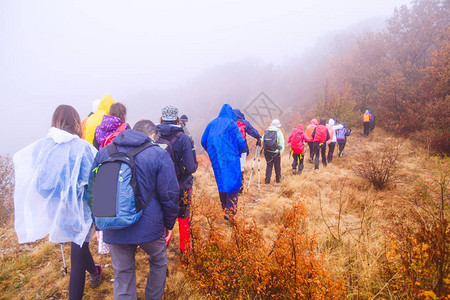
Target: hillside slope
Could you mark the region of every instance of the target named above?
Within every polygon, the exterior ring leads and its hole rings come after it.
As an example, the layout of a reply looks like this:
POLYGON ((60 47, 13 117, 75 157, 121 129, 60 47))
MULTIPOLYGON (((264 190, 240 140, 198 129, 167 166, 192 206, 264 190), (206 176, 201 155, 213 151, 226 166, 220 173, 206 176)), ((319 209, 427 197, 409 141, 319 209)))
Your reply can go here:
MULTIPOLYGON (((377 295, 386 298, 393 297, 387 286, 394 278, 384 278, 380 272, 387 266, 386 257, 390 250, 390 240, 387 231, 394 217, 405 205, 404 196, 411 192, 413 183, 431 176, 430 169, 434 163, 422 150, 406 140, 394 138, 377 128, 372 136, 365 138, 355 130, 348 141, 343 158, 334 157, 333 162, 326 167, 321 166, 319 172, 313 171, 313 165, 306 161, 303 175, 291 175, 291 160, 286 152, 282 159, 282 174, 284 178, 280 184, 264 185, 265 159, 261 158, 261 193, 257 189, 257 162, 249 191, 240 197, 238 218, 245 220, 254 220, 266 240, 270 241, 275 239, 277 227, 280 223, 285 207, 289 207, 295 199, 301 199, 310 211, 305 232, 316 237, 318 254, 323 255, 326 268, 335 276, 344 280, 348 298, 369 299, 377 295), (353 172, 354 165, 360 163, 365 149, 390 149, 399 144, 399 159, 397 179, 389 189, 378 192, 366 181, 353 172)), ((26 245, 18 245, 12 221, 0 229, 0 299, 67 299, 69 276, 64 274, 60 246, 44 241, 26 245)), ((202 299, 194 284, 186 280, 178 258, 178 234, 176 225, 173 239, 169 247, 169 274, 166 287, 166 299, 202 299)), ((113 299, 113 272, 109 255, 99 255, 95 239, 90 244, 95 263, 100 263, 104 271, 104 280, 99 288, 91 289, 87 281, 84 299, 113 299)), ((202 165, 196 175, 194 201, 200 194, 209 195, 212 207, 220 213, 220 204, 212 170, 204 158, 200 158, 202 165)), ((136 261, 138 296, 143 300, 148 268, 148 263, 142 250, 137 252, 136 261)), ((64 244, 64 250, 67 264, 70 272, 70 244, 64 244)), ((254 154, 252 150, 246 166, 246 181, 249 176, 254 154)), ((228 231, 226 222, 220 218, 219 224, 224 231, 228 231)), ((195 215, 193 222, 202 216, 195 215)))

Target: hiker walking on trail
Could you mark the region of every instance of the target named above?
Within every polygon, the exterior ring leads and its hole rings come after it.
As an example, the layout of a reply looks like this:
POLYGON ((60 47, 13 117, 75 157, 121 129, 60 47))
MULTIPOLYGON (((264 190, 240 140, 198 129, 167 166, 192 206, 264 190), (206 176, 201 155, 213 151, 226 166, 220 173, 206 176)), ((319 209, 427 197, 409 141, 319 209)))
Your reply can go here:
POLYGON ((296 129, 293 130, 288 138, 288 143, 292 144, 291 145, 291 149, 293 158, 292 168, 293 170, 293 174, 301 174, 304 167, 303 163, 304 159, 304 142, 312 142, 312 140, 303 132, 304 128, 302 124, 299 124, 296 129), (297 164, 298 166, 298 172, 297 169, 297 164))
POLYGON ((81 126, 82 134, 81 138, 85 140, 85 131, 86 123, 89 117, 94 114, 97 110, 101 100, 99 99, 97 99, 93 101, 92 106, 92 110, 88 115, 86 118, 81 121, 81 126))
POLYGON ((157 129, 153 122, 146 120, 141 120, 135 124, 133 128, 119 133, 112 143, 99 150, 95 158, 90 178, 89 190, 91 195, 92 209, 96 225, 104 231, 104 240, 110 248, 111 260, 114 271, 114 299, 137 299, 135 264, 135 255, 138 246, 149 255, 150 272, 148 276, 145 291, 145 299, 162 299, 166 280, 167 260, 167 239, 171 235, 178 213, 179 188, 172 160, 168 152, 158 146, 154 141, 157 135, 157 129))
POLYGON ((257 140, 256 142, 256 146, 261 146, 261 137, 258 131, 251 125, 249 121, 246 120, 244 114, 238 109, 232 109, 236 117, 236 122, 243 137, 245 141, 245 148, 241 154, 241 162, 242 184, 240 192, 243 192, 244 182, 244 175, 246 159, 249 154, 249 149, 246 138, 248 134, 257 140))
POLYGON ((270 183, 272 172, 272 168, 275 168, 276 181, 278 184, 281 180, 281 155, 283 154, 285 146, 284 143, 284 137, 282 132, 280 128, 281 124, 278 119, 274 119, 269 127, 265 132, 262 138, 265 158, 267 163, 265 179, 265 183, 268 184, 270 183))
POLYGON ((370 132, 370 123, 372 119, 372 116, 369 111, 370 110, 366 110, 362 117, 364 129, 364 136, 368 136, 370 132))
POLYGON ((312 119, 310 123, 307 127, 305 133, 307 137, 312 141, 310 142, 308 142, 308 144, 310 152, 309 162, 312 163, 313 163, 314 157, 314 147, 312 134, 315 128, 317 127, 318 123, 317 119, 312 119))
POLYGON ((126 107, 120 103, 115 103, 111 105, 109 113, 104 115, 102 121, 95 131, 95 137, 93 143, 94 147, 100 149, 111 142, 108 138, 110 135, 117 131, 117 133, 131 127, 125 122, 127 113, 126 107))
POLYGON ((207 152, 211 162, 218 187, 221 204, 225 213, 224 218, 227 220, 237 212, 238 196, 242 183, 242 178, 240 162, 240 154, 245 148, 245 141, 235 121, 235 116, 229 104, 224 104, 219 114, 219 116, 208 124, 202 136, 201 143, 203 147, 207 152))
POLYGON ((369 123, 370 131, 373 131, 375 127, 375 120, 376 118, 374 114, 372 113, 374 112, 369 111, 369 112, 371 116, 370 125, 369 123))
POLYGON ((336 136, 336 130, 341 129, 343 125, 335 125, 335 123, 334 119, 330 118, 328 123, 326 127, 327 127, 330 137, 330 141, 329 139, 327 143, 328 145, 328 149, 327 162, 330 163, 332 162, 334 152, 337 141, 336 136))
POLYGON ((162 108, 161 124, 156 126, 160 134, 160 138, 157 142, 168 151, 173 161, 180 190, 179 201, 178 203, 179 207, 178 217, 180 240, 180 249, 182 253, 190 251, 190 205, 192 196, 193 176, 192 174, 196 172, 198 165, 196 157, 196 152, 192 142, 188 135, 184 132, 182 127, 179 123, 178 112, 177 108, 169 105, 162 108))
POLYGON ((351 129, 347 129, 346 123, 342 123, 342 128, 337 130, 336 133, 336 137, 339 148, 339 154, 338 154, 340 158, 343 156, 343 151, 345 147, 347 139, 347 136, 350 136, 351 132, 351 129))
POLYGON ((326 120, 324 119, 320 119, 320 123, 319 124, 314 130, 312 134, 314 144, 315 166, 315 170, 319 170, 319 154, 321 154, 322 158, 322 162, 325 167, 327 165, 326 150, 326 142, 330 139, 330 135, 326 126, 326 120))
POLYGON ((71 242, 71 266, 69 284, 69 299, 82 299, 84 291, 86 270, 90 273, 90 282, 92 287, 96 287, 100 284, 101 276, 101 265, 95 265, 89 249, 89 244, 93 231, 91 213, 85 191, 96 149, 86 141, 81 139, 81 124, 79 115, 73 107, 68 105, 60 105, 55 110, 52 120, 52 126, 49 130, 46 137, 24 148, 14 155, 15 181, 14 203, 15 207, 15 228, 19 243, 31 243, 48 235, 50 242, 60 243, 71 242))
POLYGON ((187 124, 189 120, 187 116, 183 114, 179 119, 179 124, 182 128, 185 134, 193 141, 190 132, 187 127, 187 124))
POLYGON ((111 95, 107 94, 105 94, 101 100, 95 113, 88 117, 86 121, 85 130, 85 140, 89 142, 92 146, 94 141, 95 135, 95 131, 98 125, 100 125, 104 115, 109 113, 110 108, 114 101, 111 95))

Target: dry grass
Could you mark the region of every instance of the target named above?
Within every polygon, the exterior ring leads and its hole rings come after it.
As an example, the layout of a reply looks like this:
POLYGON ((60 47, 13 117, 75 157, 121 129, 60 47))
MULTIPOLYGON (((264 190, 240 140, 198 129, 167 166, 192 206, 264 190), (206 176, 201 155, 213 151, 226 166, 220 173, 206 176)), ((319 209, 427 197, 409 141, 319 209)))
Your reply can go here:
MULTIPOLYGON (((246 219, 254 219, 266 240, 274 239, 275 229, 281 222, 283 209, 292 204, 292 200, 301 197, 306 203, 310 214, 305 230, 310 234, 316 236, 318 252, 324 255, 327 269, 336 276, 344 279, 348 297, 352 299, 371 299, 375 296, 383 298, 395 298, 386 286, 388 279, 379 275, 388 246, 386 227, 389 221, 386 216, 392 215, 403 205, 401 199, 404 194, 410 191, 412 183, 419 178, 424 178, 429 175, 428 165, 429 159, 422 149, 408 141, 390 137, 378 128, 368 139, 355 132, 349 139, 342 159, 335 156, 333 162, 326 167, 320 166, 320 170, 315 172, 312 165, 306 161, 302 175, 291 175, 291 161, 286 153, 282 159, 282 174, 284 178, 281 183, 264 184, 265 160, 261 159, 261 193, 257 189, 257 168, 256 163, 250 190, 239 198, 239 214, 246 219), (377 147, 387 143, 401 144, 400 163, 398 172, 399 178, 395 186, 385 191, 377 191, 351 171, 362 145, 377 147)), ((67 298, 68 277, 62 270, 61 254, 58 245, 43 241, 30 245, 34 250, 28 251, 26 246, 17 244, 11 221, 0 230, 1 265, 0 270, 0 299, 28 299, 35 298, 56 299, 67 298)), ((179 264, 178 253, 178 225, 175 225, 173 238, 168 250, 169 264, 169 275, 166 286, 166 299, 202 299, 186 279, 179 264)), ((97 254, 96 243, 94 239, 90 244, 95 261, 104 267, 105 280, 99 288, 92 290, 87 283, 85 291, 85 299, 95 299, 112 298, 113 292, 113 273, 109 256, 97 254)), ((208 164, 199 168, 196 177, 194 192, 194 202, 201 198, 200 190, 214 200, 213 208, 220 212, 220 203, 212 169, 208 164)), ((139 299, 144 299, 144 291, 149 267, 146 254, 139 250, 136 257, 137 265, 137 282, 139 299)), ((251 151, 246 168, 246 181, 249 176, 254 152, 251 151)), ((70 244, 64 246, 67 264, 70 271, 70 244)), ((217 219, 218 226, 226 226, 224 219, 217 219)))

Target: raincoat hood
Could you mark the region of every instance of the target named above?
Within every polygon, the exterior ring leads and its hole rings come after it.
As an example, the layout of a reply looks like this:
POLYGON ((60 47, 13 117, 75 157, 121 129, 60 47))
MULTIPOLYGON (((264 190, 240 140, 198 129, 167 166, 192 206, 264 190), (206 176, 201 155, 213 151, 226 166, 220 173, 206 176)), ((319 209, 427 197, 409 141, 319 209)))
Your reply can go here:
POLYGON ((301 124, 299 124, 296 129, 301 133, 304 131, 304 126, 301 124))
POLYGON ((332 126, 336 124, 335 123, 334 119, 330 118, 328 124, 332 126))
POLYGON ((236 119, 236 117, 231 106, 228 104, 224 104, 218 116, 218 118, 228 118, 234 120, 236 119))
POLYGON ((318 124, 322 125, 326 125, 326 119, 320 119, 320 123, 318 124))
POLYGON ((107 94, 105 94, 100 101, 96 113, 101 112, 108 115, 111 105, 114 104, 114 101, 111 95, 107 94))
POLYGON ((365 113, 370 113, 369 110, 366 110, 365 113))
POLYGON ((236 121, 242 120, 245 120, 245 116, 244 115, 239 109, 233 109, 234 115, 235 113, 236 121))
POLYGON ((77 135, 74 135, 66 131, 59 129, 55 127, 51 127, 48 132, 47 137, 53 139, 54 142, 58 144, 70 142, 71 140, 79 138, 77 135))
POLYGON ((312 124, 316 126, 318 125, 318 123, 317 119, 312 119, 311 121, 311 125, 312 124))

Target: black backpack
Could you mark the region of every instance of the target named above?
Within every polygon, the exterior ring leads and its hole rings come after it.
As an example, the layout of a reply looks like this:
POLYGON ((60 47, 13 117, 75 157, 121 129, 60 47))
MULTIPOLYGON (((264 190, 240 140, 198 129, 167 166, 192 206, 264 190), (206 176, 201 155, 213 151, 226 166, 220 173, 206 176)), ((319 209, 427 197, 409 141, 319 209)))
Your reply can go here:
POLYGON ((266 130, 264 134, 264 138, 263 146, 265 150, 271 151, 275 151, 279 149, 277 142, 277 131, 272 131, 266 130))
POLYGON ((118 152, 115 144, 111 143, 106 147, 108 151, 109 157, 97 165, 92 171, 94 174, 94 179, 92 197, 90 204, 91 210, 94 217, 94 222, 99 229, 121 229, 130 226, 138 221, 143 211, 154 196, 154 192, 146 199, 143 205, 138 199, 138 193, 136 175, 136 167, 134 162, 134 158, 137 154, 150 147, 158 145, 152 142, 148 142, 138 147, 134 148, 128 152, 118 152))
POLYGON ((175 143, 184 132, 180 131, 169 140, 160 137, 157 142, 160 147, 164 149, 170 154, 171 158, 174 163, 176 173, 177 177, 182 173, 179 169, 179 162, 176 161, 174 153, 173 146, 175 143))

